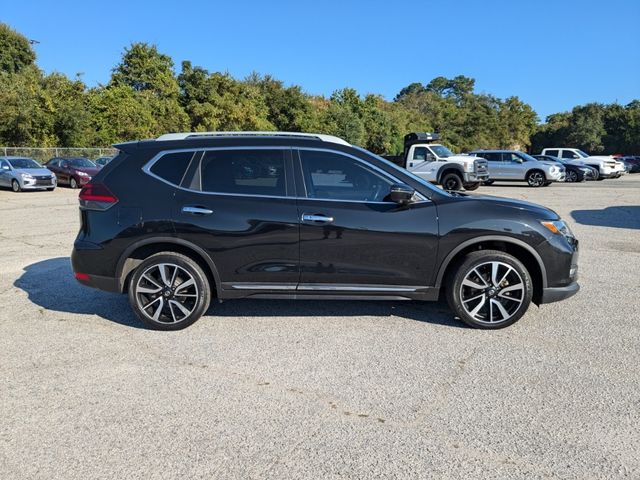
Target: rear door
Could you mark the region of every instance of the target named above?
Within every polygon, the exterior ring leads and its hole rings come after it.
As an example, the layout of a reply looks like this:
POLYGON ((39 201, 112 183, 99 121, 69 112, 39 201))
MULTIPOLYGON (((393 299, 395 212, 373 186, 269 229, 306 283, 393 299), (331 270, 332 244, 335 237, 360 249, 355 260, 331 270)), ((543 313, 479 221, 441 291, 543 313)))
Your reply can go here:
POLYGON ((298 215, 301 220, 300 233, 300 254, 301 276, 298 291, 349 292, 400 292, 427 285, 432 277, 436 257, 438 228, 436 206, 430 200, 423 200, 403 207, 387 199, 390 185, 401 182, 387 173, 360 159, 338 151, 318 149, 300 149, 298 159, 294 154, 298 195, 298 215))
POLYGON ((182 181, 182 188, 176 191, 175 231, 178 236, 197 245, 208 253, 216 266, 224 289, 233 290, 295 290, 299 279, 299 219, 293 188, 291 165, 291 152, 289 148, 267 147, 263 148, 221 148, 202 151, 192 158, 187 173, 182 181))
POLYGON ((499 180, 504 178, 503 164, 501 154, 497 152, 479 152, 474 155, 476 155, 486 159, 488 163, 489 174, 490 180, 499 180))

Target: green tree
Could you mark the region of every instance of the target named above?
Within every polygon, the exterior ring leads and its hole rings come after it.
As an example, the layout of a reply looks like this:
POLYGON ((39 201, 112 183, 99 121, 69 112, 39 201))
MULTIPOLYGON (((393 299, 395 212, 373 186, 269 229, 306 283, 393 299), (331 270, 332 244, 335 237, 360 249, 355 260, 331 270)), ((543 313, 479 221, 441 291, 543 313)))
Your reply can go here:
POLYGON ((23 35, 17 32, 4 23, 0 23, 0 72, 4 72, 12 74, 21 72, 25 68, 33 65, 37 56, 31 47, 29 40, 23 35))

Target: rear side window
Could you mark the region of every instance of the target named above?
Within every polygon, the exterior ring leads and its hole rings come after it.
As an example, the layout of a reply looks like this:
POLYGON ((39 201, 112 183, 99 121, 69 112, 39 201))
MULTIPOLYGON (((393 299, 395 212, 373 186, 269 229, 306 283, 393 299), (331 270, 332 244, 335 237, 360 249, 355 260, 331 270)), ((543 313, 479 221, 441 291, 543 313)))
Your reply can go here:
POLYGON ((167 153, 154 163, 150 170, 154 174, 168 182, 175 185, 180 185, 181 181, 190 162, 195 153, 192 150, 187 152, 181 152, 167 153))
POLYGON ((200 166, 201 190, 206 192, 219 193, 278 196, 286 196, 285 150, 280 150, 260 149, 256 150, 216 150, 206 151, 200 166))
POLYGON ((558 155, 558 150, 546 150, 545 152, 545 156, 546 155, 557 157, 558 155))

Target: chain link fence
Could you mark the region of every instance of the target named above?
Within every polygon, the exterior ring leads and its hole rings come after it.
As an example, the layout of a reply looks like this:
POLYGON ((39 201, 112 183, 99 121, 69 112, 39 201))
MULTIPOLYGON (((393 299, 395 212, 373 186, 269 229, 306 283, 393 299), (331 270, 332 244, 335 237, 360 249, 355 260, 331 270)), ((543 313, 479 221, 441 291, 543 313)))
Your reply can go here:
POLYGON ((0 147, 0 155, 7 156, 16 156, 32 158, 43 164, 53 157, 85 157, 93 160, 102 156, 112 156, 116 154, 117 150, 113 148, 59 148, 55 147, 47 148, 15 147, 0 147))

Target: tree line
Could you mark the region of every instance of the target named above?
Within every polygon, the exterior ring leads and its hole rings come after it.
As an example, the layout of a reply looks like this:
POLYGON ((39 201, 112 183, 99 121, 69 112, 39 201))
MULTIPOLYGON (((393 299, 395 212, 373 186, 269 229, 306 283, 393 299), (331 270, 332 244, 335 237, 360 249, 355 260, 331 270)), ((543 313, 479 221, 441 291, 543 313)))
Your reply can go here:
POLYGON ((36 55, 26 37, 4 24, 0 24, 0 145, 43 147, 102 147, 123 141, 156 137, 163 133, 180 131, 267 130, 318 132, 336 135, 377 153, 397 153, 401 151, 403 135, 412 131, 440 132, 443 142, 457 152, 480 148, 514 148, 538 152, 546 146, 572 146, 595 153, 640 152, 640 100, 625 105, 593 103, 575 107, 572 111, 550 115, 542 125, 532 107, 515 96, 503 99, 475 91, 475 80, 464 76, 450 78, 438 77, 425 84, 413 83, 402 89, 392 101, 371 93, 363 95, 352 88, 337 89, 330 97, 308 94, 298 85, 289 86, 271 76, 254 73, 243 79, 237 79, 227 73, 211 71, 183 60, 177 74, 172 58, 147 43, 134 43, 125 49, 107 84, 89 88, 80 77, 70 78, 60 73, 45 74, 36 64, 36 55))

